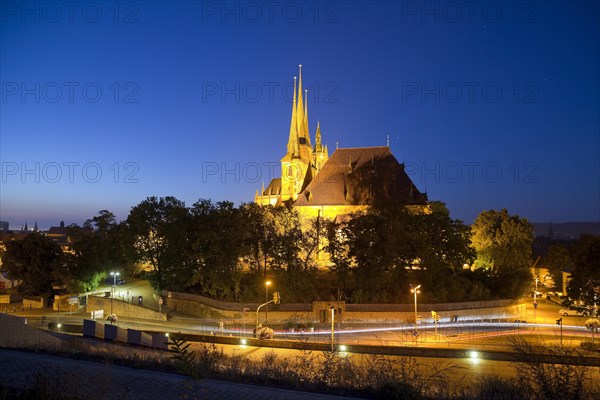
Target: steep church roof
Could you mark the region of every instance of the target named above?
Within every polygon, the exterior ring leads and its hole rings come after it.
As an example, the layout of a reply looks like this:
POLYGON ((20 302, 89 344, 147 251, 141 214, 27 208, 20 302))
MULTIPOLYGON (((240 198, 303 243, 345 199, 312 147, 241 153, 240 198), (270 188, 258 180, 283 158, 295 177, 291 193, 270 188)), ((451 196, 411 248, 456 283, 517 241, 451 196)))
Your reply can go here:
POLYGON ((394 200, 411 205, 427 205, 427 198, 415 186, 404 170, 404 166, 397 161, 388 147, 368 147, 366 148, 351 148, 337 149, 310 183, 299 196, 294 205, 299 206, 344 205, 370 205, 380 200, 394 200))
POLYGON ((277 196, 281 194, 281 178, 273 178, 269 184, 266 189, 264 189, 261 193, 261 195, 266 196, 277 196))

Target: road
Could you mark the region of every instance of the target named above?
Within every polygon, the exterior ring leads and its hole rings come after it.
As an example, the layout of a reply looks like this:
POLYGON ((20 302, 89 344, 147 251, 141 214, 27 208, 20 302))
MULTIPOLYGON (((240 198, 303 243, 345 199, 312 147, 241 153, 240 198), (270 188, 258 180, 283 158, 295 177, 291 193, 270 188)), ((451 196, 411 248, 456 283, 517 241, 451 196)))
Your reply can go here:
MULTIPOLYGON (((423 346, 432 347, 510 350, 510 339, 517 335, 547 344, 555 344, 561 342, 561 328, 556 322, 560 306, 545 299, 538 299, 539 307, 534 310, 531 299, 524 299, 519 307, 520 315, 517 320, 503 316, 489 315, 486 320, 482 321, 467 317, 461 317, 458 322, 443 321, 438 324, 437 331, 430 318, 424 318, 422 324, 417 328, 418 335, 414 335, 414 324, 336 324, 335 338, 339 343, 380 345, 387 346, 423 346)), ((118 324, 124 328, 151 330, 159 332, 209 334, 241 337, 250 335, 254 325, 236 320, 225 320, 222 330, 218 320, 201 320, 176 314, 168 321, 154 321, 120 316, 118 324)), ((30 325, 41 325, 43 315, 49 321, 73 324, 82 324, 83 319, 89 318, 89 314, 82 312, 57 312, 45 310, 26 310, 15 314, 28 317, 30 325)), ((582 326, 586 317, 562 317, 562 341, 564 345, 578 346, 581 341, 596 339, 594 333, 582 326)), ((128 282, 115 287, 115 297, 126 299, 143 295, 144 306, 158 310, 158 305, 152 295, 152 289, 147 281, 140 280, 128 282)), ((294 340, 300 335, 309 336, 312 341, 329 342, 331 333, 328 323, 315 332, 297 333, 286 332, 276 327, 276 337, 294 340)), ((101 287, 93 293, 103 294, 112 290, 109 284, 101 287)))

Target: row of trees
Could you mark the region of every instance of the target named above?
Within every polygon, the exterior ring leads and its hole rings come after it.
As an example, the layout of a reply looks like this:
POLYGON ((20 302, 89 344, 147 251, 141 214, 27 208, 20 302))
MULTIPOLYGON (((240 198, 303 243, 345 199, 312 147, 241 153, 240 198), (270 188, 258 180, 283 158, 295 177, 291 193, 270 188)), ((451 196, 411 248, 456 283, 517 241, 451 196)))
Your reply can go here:
POLYGON ((549 247, 544 258, 544 263, 549 269, 558 287, 562 287, 562 271, 570 272, 571 278, 567 284, 567 292, 572 299, 580 299, 586 303, 591 305, 600 303, 600 237, 586 234, 585 234, 575 241, 555 241, 549 247))
POLYGON ((367 212, 342 221, 318 219, 303 222, 291 206, 259 206, 253 203, 235 207, 232 203, 201 200, 189 207, 174 197, 150 197, 132 208, 126 220, 117 223, 113 214, 105 210, 81 226, 70 226, 73 253, 64 253, 50 240, 40 235, 31 235, 21 242, 10 242, 3 256, 3 265, 13 277, 24 281, 23 290, 30 294, 36 294, 57 283, 65 285, 70 291, 83 291, 95 288, 108 272, 114 269, 131 276, 142 263, 150 268, 149 278, 157 290, 191 291, 217 298, 239 301, 259 300, 264 292, 263 281, 268 277, 273 279, 287 302, 302 302, 317 299, 341 298, 355 302, 396 302, 409 300, 408 282, 421 283, 424 290, 422 301, 453 301, 499 297, 514 297, 523 293, 530 283, 532 227, 526 220, 508 214, 507 210, 482 212, 471 228, 452 218, 443 203, 432 203, 430 214, 410 212, 404 205, 388 203, 374 206, 367 212), (317 255, 329 262, 329 269, 317 269, 317 255), (474 271, 463 267, 475 265, 474 271))

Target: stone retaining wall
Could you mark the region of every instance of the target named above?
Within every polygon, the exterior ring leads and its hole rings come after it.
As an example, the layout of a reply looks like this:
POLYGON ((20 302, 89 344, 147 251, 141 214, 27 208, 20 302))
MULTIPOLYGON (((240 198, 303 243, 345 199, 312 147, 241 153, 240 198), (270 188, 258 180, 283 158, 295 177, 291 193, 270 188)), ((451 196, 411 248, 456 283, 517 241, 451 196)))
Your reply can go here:
MULTIPOLYGON (((117 317, 122 316, 146 319, 162 320, 165 321, 169 318, 166 313, 159 313, 158 311, 116 299, 112 299, 112 307, 113 313, 117 315, 117 317)), ((88 296, 86 308, 86 312, 90 312, 96 310, 104 310, 104 315, 107 316, 111 313, 111 299, 109 298, 94 296, 88 296)))
MULTIPOLYGON (((412 305, 375 304, 363 305, 353 305, 334 301, 326 302, 320 301, 307 304, 304 311, 294 311, 280 310, 287 305, 279 305, 269 304, 268 320, 271 324, 331 322, 330 308, 335 306, 335 321, 355 323, 401 323, 414 321, 414 310, 412 305)), ((200 319, 215 320, 236 320, 240 322, 252 323, 256 322, 256 309, 257 305, 220 302, 200 296, 168 292, 166 299, 166 306, 175 311, 181 312, 200 319), (217 308, 223 303, 224 308, 217 308), (243 308, 248 308, 244 313, 243 308)), ((507 319, 520 317, 521 313, 514 301, 508 300, 499 300, 486 302, 448 303, 435 305, 429 304, 419 305, 418 314, 424 322, 433 322, 430 311, 437 311, 441 321, 461 321, 466 318, 479 320, 492 319, 507 319), (459 306, 465 307, 459 310, 459 306)), ((259 322, 263 322, 265 317, 264 306, 259 312, 259 322)))
POLYGON ((47 306, 47 299, 46 299, 42 297, 38 298, 23 298, 23 306, 26 310, 31 308, 36 309, 46 308, 47 306))

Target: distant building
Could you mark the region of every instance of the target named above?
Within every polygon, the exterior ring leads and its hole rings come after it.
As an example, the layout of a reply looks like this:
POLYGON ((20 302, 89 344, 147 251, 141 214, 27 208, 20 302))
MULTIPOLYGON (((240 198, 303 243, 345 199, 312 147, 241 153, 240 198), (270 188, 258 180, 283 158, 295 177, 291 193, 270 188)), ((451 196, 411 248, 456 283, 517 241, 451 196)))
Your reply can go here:
POLYGON ((9 278, 6 272, 0 272, 0 290, 3 289, 10 289, 17 286, 21 283, 20 281, 16 281, 12 279, 9 278))
POLYGON ((70 247, 71 241, 68 235, 68 228, 66 228, 63 220, 58 227, 52 227, 47 231, 45 232, 46 236, 50 238, 58 244, 60 245, 63 252, 67 252, 71 251, 70 247))
POLYGON ((5 232, 9 231, 9 222, 5 221, 0 221, 0 231, 4 231, 5 232))

